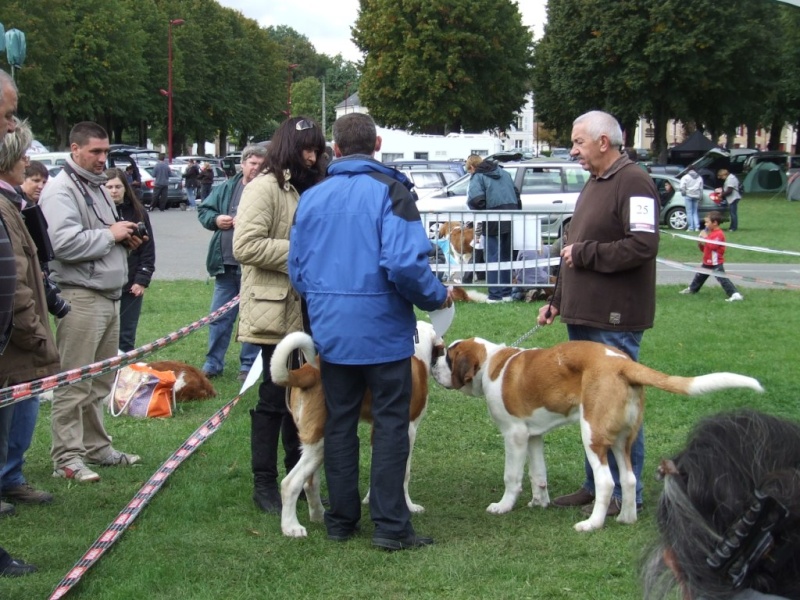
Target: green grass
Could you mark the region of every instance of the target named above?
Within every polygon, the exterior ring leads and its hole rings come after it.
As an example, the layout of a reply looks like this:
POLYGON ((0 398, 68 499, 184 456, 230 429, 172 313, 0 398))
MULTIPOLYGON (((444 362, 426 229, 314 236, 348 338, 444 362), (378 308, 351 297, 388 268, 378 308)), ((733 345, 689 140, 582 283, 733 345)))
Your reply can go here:
MULTIPOLYGON (((546 600, 623 599, 642 597, 636 574, 639 556, 654 536, 653 509, 661 487, 653 478, 658 461, 678 450, 696 419, 723 409, 750 407, 789 417, 798 415, 794 370, 799 316, 797 291, 747 289, 745 302, 729 304, 713 281, 691 298, 676 294, 682 286, 660 286, 655 327, 644 335, 641 361, 659 370, 686 375, 728 370, 755 376, 765 385, 765 395, 735 390, 691 399, 649 390, 646 412, 645 508, 636 526, 621 526, 611 519, 602 531, 578 535, 571 526, 582 518, 577 510, 527 509, 530 491, 523 494, 513 512, 499 517, 485 513, 486 506, 501 497, 503 485, 503 442, 482 401, 431 384, 430 407, 418 434, 411 483, 411 497, 427 509, 413 520, 417 531, 437 538, 434 548, 388 555, 372 549, 369 543, 372 528, 365 512, 362 535, 343 546, 327 541, 323 525, 309 524, 305 504, 299 504, 301 522, 309 527, 308 539, 288 539, 281 536, 278 517, 259 513, 251 500, 248 409, 257 401, 251 388, 219 431, 179 468, 121 539, 85 577, 69 597, 106 600, 157 599, 365 598, 528 598, 546 600)), ((170 420, 105 419, 117 448, 142 455, 142 466, 101 470, 102 482, 85 486, 51 478, 49 405, 44 405, 25 471, 30 481, 56 495, 52 506, 18 506, 18 516, 2 520, 1 545, 39 566, 41 572, 19 580, 0 579, 1 599, 45 598, 156 469, 209 416, 238 392, 236 349, 231 347, 224 377, 214 381, 221 395, 216 399, 182 406, 170 420)), ((154 282, 146 297, 138 337, 140 343, 156 339, 207 314, 213 286, 200 281, 154 282)), ((448 340, 476 335, 510 344, 534 325, 539 304, 459 305, 448 340)), ((740 239, 747 243, 793 250, 799 203, 748 197, 742 206, 740 239), (756 210, 761 206, 776 211, 771 217, 756 210)), ((574 491, 583 480, 583 456, 577 427, 569 425, 545 436, 551 498, 574 491)), ((159 352, 154 359, 176 358, 200 366, 208 337, 203 329, 159 352)), ((547 346, 566 340, 566 328, 558 324, 538 330, 523 346, 547 346)), ((368 432, 362 430, 362 491, 367 486, 368 432)), ((768 255, 735 259, 765 261, 768 255)), ((698 254, 693 248, 687 260, 697 262, 698 254)))

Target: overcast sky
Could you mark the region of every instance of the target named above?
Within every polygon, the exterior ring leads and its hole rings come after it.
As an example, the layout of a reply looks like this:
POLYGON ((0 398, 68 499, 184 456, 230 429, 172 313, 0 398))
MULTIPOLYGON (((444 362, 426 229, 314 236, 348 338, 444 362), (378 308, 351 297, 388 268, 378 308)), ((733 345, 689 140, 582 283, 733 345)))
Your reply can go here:
MULTIPOLYGON (((302 2, 285 2, 258 0, 218 0, 221 5, 240 11, 245 16, 255 20, 263 27, 286 25, 306 36, 314 46, 317 52, 333 56, 339 53, 347 60, 357 61, 361 59, 359 51, 351 41, 350 29, 354 24, 357 17, 359 4, 358 0, 306 0, 302 2)), ((534 27, 534 35, 537 39, 543 34, 543 24, 546 17, 546 0, 520 0, 518 4, 522 17, 523 24, 534 27)))

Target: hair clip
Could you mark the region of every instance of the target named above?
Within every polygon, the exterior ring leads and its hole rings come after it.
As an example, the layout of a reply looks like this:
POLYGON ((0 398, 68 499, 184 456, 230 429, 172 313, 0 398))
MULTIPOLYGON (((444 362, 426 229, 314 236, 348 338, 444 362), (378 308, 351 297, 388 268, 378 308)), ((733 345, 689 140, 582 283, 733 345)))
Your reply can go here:
POLYGON ((758 490, 754 490, 755 499, 741 518, 731 525, 721 540, 705 560, 713 571, 723 571, 730 579, 735 590, 742 587, 750 574, 761 567, 761 563, 775 549, 773 563, 783 553, 780 544, 780 526, 790 513, 778 500, 758 490))
POLYGON ((662 481, 667 475, 671 476, 675 476, 680 475, 680 473, 673 461, 670 459, 663 459, 657 469, 656 478, 658 481, 662 481))

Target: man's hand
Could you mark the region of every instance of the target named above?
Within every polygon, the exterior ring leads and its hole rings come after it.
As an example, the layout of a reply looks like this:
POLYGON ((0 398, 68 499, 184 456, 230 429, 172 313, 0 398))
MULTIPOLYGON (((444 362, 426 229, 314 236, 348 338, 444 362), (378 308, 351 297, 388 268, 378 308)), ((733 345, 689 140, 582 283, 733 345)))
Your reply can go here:
POLYGON ((109 228, 114 238, 115 242, 120 243, 126 242, 132 237, 132 233, 138 229, 137 224, 129 221, 119 221, 110 226, 109 228))
POLYGON ((571 268, 574 266, 572 256, 572 249, 573 245, 568 245, 562 249, 561 253, 562 263, 566 265, 571 268))
POLYGON ((226 230, 231 229, 234 225, 234 218, 228 215, 220 215, 215 218, 215 223, 218 229, 222 230, 226 230))
POLYGON ((537 325, 545 325, 552 324, 555 318, 559 312, 557 308, 549 304, 546 304, 539 309, 537 321, 537 325))
POLYGON ((445 300, 439 308, 439 310, 451 307, 453 305, 454 297, 454 293, 452 287, 447 287, 447 295, 445 300))

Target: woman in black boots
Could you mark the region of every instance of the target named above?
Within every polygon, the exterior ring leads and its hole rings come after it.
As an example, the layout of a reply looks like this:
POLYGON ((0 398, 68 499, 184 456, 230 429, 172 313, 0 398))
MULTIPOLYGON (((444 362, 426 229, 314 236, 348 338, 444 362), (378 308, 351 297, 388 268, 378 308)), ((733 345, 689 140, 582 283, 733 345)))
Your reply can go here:
POLYGON ((262 350, 263 379, 260 385, 258 403, 252 412, 251 445, 254 480, 254 502, 266 513, 281 513, 281 501, 278 483, 278 441, 280 436, 284 449, 284 465, 288 473, 300 459, 300 446, 295 424, 287 409, 286 389, 271 382, 269 364, 276 345, 286 334, 307 328, 301 307, 301 299, 292 288, 288 276, 289 235, 300 194, 324 177, 324 168, 317 167, 317 160, 325 150, 325 138, 316 123, 309 119, 296 117, 285 120, 276 131, 269 146, 263 173, 244 188, 236 217, 232 252, 242 268, 238 341, 258 344, 262 350))

